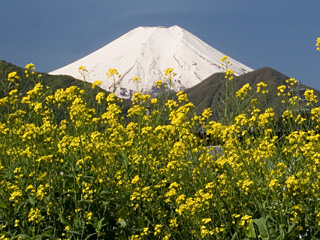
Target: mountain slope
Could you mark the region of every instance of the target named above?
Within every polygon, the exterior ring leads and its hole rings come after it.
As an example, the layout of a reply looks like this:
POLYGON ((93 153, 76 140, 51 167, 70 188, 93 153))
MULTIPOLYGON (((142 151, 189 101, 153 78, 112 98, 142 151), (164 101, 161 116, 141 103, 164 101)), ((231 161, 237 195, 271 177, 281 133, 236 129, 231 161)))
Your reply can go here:
MULTIPOLYGON (((44 89, 49 88, 45 91, 50 94, 54 93, 59 88, 65 89, 71 86, 77 86, 85 90, 84 95, 85 102, 91 107, 97 108, 95 97, 98 92, 103 92, 107 95, 110 93, 97 86, 92 90, 92 84, 74 78, 70 76, 64 75, 54 76, 56 75, 50 75, 46 73, 41 73, 41 83, 44 87, 44 89)), ((19 67, 6 61, 0 60, 0 84, 3 88, 0 88, 0 98, 4 97, 8 94, 3 87, 7 84, 7 77, 10 72, 16 71, 21 78, 19 82, 18 92, 24 95, 33 88, 35 84, 30 78, 26 78, 24 72, 26 68, 19 67)), ((131 101, 127 100, 124 100, 121 107, 124 111, 123 114, 125 114, 127 110, 131 105, 131 101)), ((35 72, 37 76, 40 72, 35 72)))
MULTIPOLYGON (((146 93, 150 91, 156 80, 164 79, 163 73, 166 68, 173 68, 176 73, 175 91, 189 88, 199 83, 204 79, 216 72, 221 72, 225 70, 221 65, 220 59, 226 55, 215 49, 187 31, 177 26, 173 26, 168 28, 162 27, 139 27, 129 32, 93 53, 66 66, 49 73, 52 74, 66 74, 82 80, 82 77, 78 71, 79 66, 86 66, 88 73, 86 77, 86 81, 93 82, 97 80, 102 80, 102 88, 112 90, 112 81, 107 79, 106 72, 112 68, 116 68, 122 75, 116 84, 116 95, 123 97, 130 97, 132 93, 138 90, 146 93), (132 80, 135 76, 141 78, 141 83, 137 86, 132 80)), ((229 57, 236 75, 240 75, 244 73, 252 71, 252 69, 229 57)))
MULTIPOLYGON (((39 73, 42 75, 42 79, 41 83, 46 87, 50 87, 51 91, 53 92, 60 88, 64 89, 71 86, 77 86, 88 89, 93 98, 97 92, 102 91, 106 91, 97 87, 93 90, 90 83, 86 83, 70 76, 64 75, 56 76, 45 73, 36 72, 38 75, 39 73)), ((11 72, 16 71, 18 75, 22 79, 19 83, 19 92, 25 93, 34 87, 35 83, 29 78, 25 78, 25 68, 19 67, 11 63, 1 60, 0 61, 0 81, 6 81, 7 75, 11 72)))
MULTIPOLYGON (((281 85, 286 85, 286 81, 289 77, 269 67, 264 67, 257 70, 235 77, 234 81, 236 82, 235 86, 234 97, 236 91, 240 89, 244 84, 249 83, 252 88, 251 95, 247 98, 257 98, 264 103, 260 107, 263 109, 267 107, 273 107, 278 114, 283 110, 283 105, 279 100, 277 87, 281 85), (256 84, 260 82, 267 83, 269 92, 265 95, 265 99, 263 99, 262 95, 256 93, 256 84)), ((223 73, 217 73, 212 75, 197 85, 184 91, 188 94, 188 99, 195 104, 195 111, 200 115, 204 109, 211 108, 214 114, 213 119, 219 119, 219 110, 221 113, 221 103, 224 96, 223 96, 225 89, 225 81, 223 73)), ((301 90, 296 92, 303 99, 303 94, 306 89, 313 89, 301 83, 297 88, 301 90)), ((315 93, 319 100, 320 93, 318 90, 314 89, 315 93)), ((237 101, 241 101, 239 98, 237 101)))

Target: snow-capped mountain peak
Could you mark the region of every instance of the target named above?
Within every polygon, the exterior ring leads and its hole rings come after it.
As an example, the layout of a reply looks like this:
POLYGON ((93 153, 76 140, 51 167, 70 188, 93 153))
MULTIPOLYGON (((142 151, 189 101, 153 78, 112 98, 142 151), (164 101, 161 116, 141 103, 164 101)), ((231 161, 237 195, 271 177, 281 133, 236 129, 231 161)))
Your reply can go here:
MULTIPOLYGON (((137 91, 150 92, 155 82, 164 78, 164 70, 168 68, 173 68, 176 73, 174 88, 176 90, 182 90, 194 86, 206 78, 214 73, 225 71, 220 60, 225 54, 213 48, 189 32, 175 25, 171 27, 139 27, 132 30, 98 50, 62 68, 50 72, 50 74, 63 74, 70 75, 79 79, 83 79, 78 70, 80 66, 86 66, 88 72, 84 79, 89 82, 102 81, 102 88, 112 91, 114 86, 112 79, 108 79, 106 74, 110 68, 116 68, 122 76, 116 80, 116 95, 127 98, 137 91), (138 83, 132 80, 134 77, 138 77, 140 82, 138 83)), ((254 70, 231 58, 229 58, 236 76, 254 70)))

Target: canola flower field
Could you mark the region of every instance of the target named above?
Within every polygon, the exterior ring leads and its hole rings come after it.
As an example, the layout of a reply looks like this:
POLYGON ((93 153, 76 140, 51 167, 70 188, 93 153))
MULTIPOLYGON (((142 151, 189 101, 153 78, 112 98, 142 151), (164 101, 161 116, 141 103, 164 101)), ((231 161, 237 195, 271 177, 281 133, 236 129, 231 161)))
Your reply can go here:
MULTIPOLYGON (((26 77, 34 79, 34 88, 22 95, 16 90, 21 78, 16 72, 9 73, 6 80, 7 95, 0 99, 0 239, 209 239, 320 239, 320 109, 317 105, 317 98, 311 89, 305 92, 305 106, 302 110, 302 99, 292 94, 297 81, 289 78, 287 84, 278 87, 278 97, 287 107, 278 119, 272 108, 262 110, 258 108, 257 99, 251 99, 249 111, 240 113, 226 124, 209 120, 212 110, 206 109, 199 117, 192 112, 193 105, 183 92, 178 92, 175 100, 165 98, 152 98, 137 92, 133 97, 132 105, 124 118, 120 107, 121 101, 112 93, 108 95, 100 91, 96 96, 96 108, 89 108, 83 96, 84 90, 77 87, 71 87, 49 94, 41 83, 41 76, 35 73, 33 64, 27 64, 25 73, 26 77), (280 121, 287 134, 279 135, 275 128, 276 121, 280 121), (207 146, 212 139, 219 144, 219 148, 207 146), (205 137, 199 135, 199 129, 205 129, 205 137)), ((252 90, 252 86, 245 85, 235 93, 235 100, 240 101, 249 97, 248 91, 252 90)), ((268 91, 266 83, 258 83, 256 93, 263 95, 268 91)), ((226 85, 234 81, 232 70, 227 70, 225 77, 226 85)), ((174 73, 172 68, 165 71, 170 87, 174 73)), ((113 79, 118 72, 113 70, 108 72, 113 79)), ((228 63, 226 58, 222 58, 223 63, 228 63)))

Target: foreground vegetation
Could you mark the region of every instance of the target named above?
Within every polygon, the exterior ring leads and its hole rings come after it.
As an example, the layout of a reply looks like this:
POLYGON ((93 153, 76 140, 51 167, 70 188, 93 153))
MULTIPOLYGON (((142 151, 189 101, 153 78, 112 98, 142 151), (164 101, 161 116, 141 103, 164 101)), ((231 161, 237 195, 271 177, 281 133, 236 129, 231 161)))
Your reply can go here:
MULTIPOLYGON (((41 84, 42 76, 35 73, 33 64, 28 64, 23 75, 34 82, 34 88, 24 93, 18 92, 21 76, 14 71, 5 76, 3 88, 6 92, 0 100, 0 239, 251 239, 320 239, 320 211, 319 207, 320 191, 320 107, 316 107, 317 99, 312 90, 305 91, 305 102, 294 95, 297 82, 289 78, 284 85, 278 87, 279 100, 284 104, 285 110, 278 120, 270 107, 261 112, 256 98, 250 98, 248 94, 253 88, 246 84, 240 89, 234 89, 232 71, 228 69, 225 76, 226 91, 221 122, 210 121, 211 110, 206 108, 200 116, 191 112, 194 107, 183 92, 177 93, 175 101, 164 95, 155 99, 137 92, 132 99, 132 106, 124 117, 119 105, 121 101, 113 94, 97 91, 94 104, 87 104, 85 96, 88 86, 84 86, 84 90, 77 86, 50 91, 41 84), (245 108, 241 108, 240 101, 247 101, 245 108), (285 131, 279 134, 279 123, 285 131), (236 105, 237 114, 231 111, 236 105), (219 146, 207 146, 213 143, 219 146)), ((268 90, 267 85, 261 82, 256 87, 256 94, 263 96, 268 90)), ((169 68, 166 73, 170 82, 174 70, 169 68)), ((160 87, 165 83, 157 82, 160 87)), ((223 57, 224 64, 229 63, 223 57)))

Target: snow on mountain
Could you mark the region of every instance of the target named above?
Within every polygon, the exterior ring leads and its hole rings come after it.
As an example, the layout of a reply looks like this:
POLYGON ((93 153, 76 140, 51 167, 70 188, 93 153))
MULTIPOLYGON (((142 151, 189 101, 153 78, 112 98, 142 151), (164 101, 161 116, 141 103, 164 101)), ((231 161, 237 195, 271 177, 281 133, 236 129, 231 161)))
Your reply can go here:
MULTIPOLYGON (((226 71, 221 65, 220 59, 226 55, 213 48, 189 32, 177 26, 167 27, 139 27, 132 30, 110 43, 96 51, 72 63, 49 73, 56 75, 62 74, 69 75, 79 79, 83 79, 78 70, 80 66, 86 66, 88 72, 84 79, 89 82, 102 80, 101 87, 107 90, 113 90, 113 81, 107 78, 106 74, 109 69, 113 68, 117 69, 122 76, 116 83, 116 94, 121 97, 128 98, 138 90, 145 93, 150 92, 155 82, 164 78, 164 70, 168 68, 173 68, 176 73, 174 89, 181 90, 192 87, 214 73, 226 71), (138 86, 131 80, 135 77, 139 77, 141 81, 138 86)), ((240 75, 254 70, 233 59, 229 58, 236 75, 240 75)))

